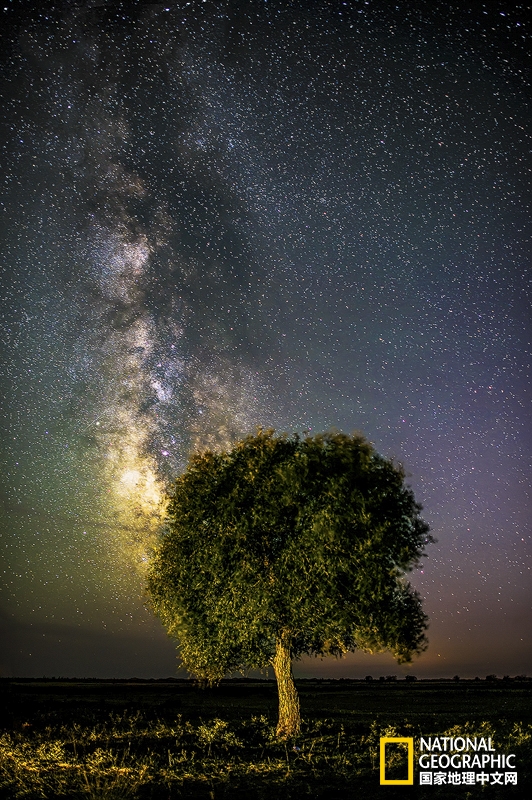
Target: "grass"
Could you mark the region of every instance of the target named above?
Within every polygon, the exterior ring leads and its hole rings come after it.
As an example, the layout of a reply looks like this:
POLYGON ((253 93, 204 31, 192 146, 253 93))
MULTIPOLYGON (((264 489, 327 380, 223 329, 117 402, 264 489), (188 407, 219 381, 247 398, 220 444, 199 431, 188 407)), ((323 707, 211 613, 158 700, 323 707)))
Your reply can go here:
POLYGON ((292 798, 394 798, 407 792, 409 798, 501 798, 529 796, 532 783, 532 725, 530 721, 530 682, 509 685, 466 682, 458 684, 427 682, 366 685, 362 682, 299 682, 304 721, 300 737, 285 743, 275 737, 276 703, 274 684, 226 682, 216 690, 202 691, 187 683, 88 683, 3 681, 0 687, 4 701, 3 732, 0 737, 0 797, 12 800, 41 798, 171 800, 178 798, 285 800, 292 798), (456 787, 380 787, 377 780, 380 736, 453 736, 464 735, 491 736, 498 751, 515 753, 518 786, 456 787))

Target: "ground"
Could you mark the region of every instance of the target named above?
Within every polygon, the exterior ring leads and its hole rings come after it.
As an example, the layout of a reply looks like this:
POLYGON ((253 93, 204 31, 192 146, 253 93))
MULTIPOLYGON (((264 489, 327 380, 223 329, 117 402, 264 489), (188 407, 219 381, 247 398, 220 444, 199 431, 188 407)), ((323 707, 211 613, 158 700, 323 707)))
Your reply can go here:
MULTIPOLYGON (((297 681, 303 718, 302 734, 294 741, 280 742, 275 737, 277 699, 274 681, 225 681, 217 688, 204 690, 187 681, 40 681, 0 680, 1 735, 0 746, 0 798, 46 798, 148 798, 170 800, 174 798, 281 800, 292 798, 394 798, 408 794, 409 800, 464 797, 514 798, 530 796, 532 784, 532 728, 530 717, 532 680, 439 681, 297 681), (419 769, 416 765, 414 786, 379 786, 379 745, 381 736, 412 736, 417 745, 420 736, 491 736, 497 752, 514 753, 518 785, 419 786, 419 769)), ((389 762, 386 777, 400 776, 389 762)))

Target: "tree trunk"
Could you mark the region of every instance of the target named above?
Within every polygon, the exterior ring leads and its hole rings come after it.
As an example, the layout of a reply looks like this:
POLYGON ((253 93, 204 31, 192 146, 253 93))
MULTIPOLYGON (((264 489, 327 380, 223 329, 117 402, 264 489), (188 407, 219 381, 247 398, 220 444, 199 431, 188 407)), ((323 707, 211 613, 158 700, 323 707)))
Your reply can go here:
POLYGON ((297 735, 300 731, 300 711, 298 694, 293 679, 290 646, 290 635, 288 631, 282 631, 276 642, 276 651, 273 661, 274 670, 277 682, 279 702, 279 716, 277 728, 277 736, 284 739, 297 735))

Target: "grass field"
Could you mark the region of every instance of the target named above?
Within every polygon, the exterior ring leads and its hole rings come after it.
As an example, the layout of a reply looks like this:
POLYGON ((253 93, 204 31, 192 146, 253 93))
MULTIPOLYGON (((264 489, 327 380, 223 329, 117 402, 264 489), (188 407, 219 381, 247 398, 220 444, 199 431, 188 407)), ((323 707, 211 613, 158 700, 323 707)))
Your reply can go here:
MULTIPOLYGON (((531 797, 532 791, 532 681, 389 681, 298 681, 304 727, 298 740, 283 743, 275 738, 277 690, 273 682, 225 681, 215 689, 203 690, 186 681, 28 681, 4 680, 0 682, 1 725, 0 752, 0 798, 87 798, 172 800, 178 798, 277 800, 307 798, 489 798, 531 797), (497 752, 514 753, 518 785, 419 786, 417 769, 413 786, 379 786, 379 744, 381 736, 447 736, 491 737, 497 752)), ((388 764, 388 775, 393 777, 393 763, 388 764)))

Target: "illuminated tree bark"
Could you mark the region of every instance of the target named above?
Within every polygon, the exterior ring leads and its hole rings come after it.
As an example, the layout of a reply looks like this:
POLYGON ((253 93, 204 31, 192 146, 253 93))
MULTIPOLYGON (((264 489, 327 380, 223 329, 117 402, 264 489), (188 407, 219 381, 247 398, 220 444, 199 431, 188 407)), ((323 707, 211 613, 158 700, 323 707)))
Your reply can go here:
POLYGON ((277 681, 279 704, 279 713, 277 729, 277 735, 281 738, 287 738, 297 735, 300 731, 300 712, 299 699, 293 678, 291 653, 290 648, 290 633, 284 630, 276 641, 276 651, 273 661, 273 666, 277 681))

